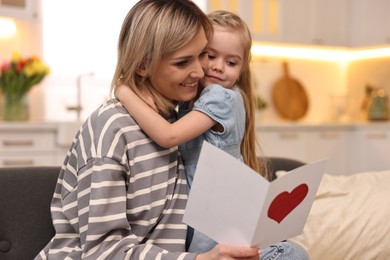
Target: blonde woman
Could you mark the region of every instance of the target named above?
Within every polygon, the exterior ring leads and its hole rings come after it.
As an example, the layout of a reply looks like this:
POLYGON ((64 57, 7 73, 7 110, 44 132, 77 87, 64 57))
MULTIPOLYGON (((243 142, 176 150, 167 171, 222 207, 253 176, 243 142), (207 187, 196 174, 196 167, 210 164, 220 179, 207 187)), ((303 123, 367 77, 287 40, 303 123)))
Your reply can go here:
MULTIPOLYGON (((78 132, 65 158, 53 196, 51 207, 55 235, 47 245, 35 259, 233 259, 259 259, 258 248, 218 245, 208 252, 203 254, 185 252, 187 228, 182 219, 187 200, 187 189, 185 175, 177 147, 166 149, 151 140, 117 100, 112 99, 93 112, 78 132)), ((179 101, 190 101, 198 94, 198 83, 204 76, 204 70, 208 64, 205 48, 213 32, 212 26, 206 15, 193 3, 187 0, 141 0, 130 10, 123 23, 119 38, 118 49, 118 59, 112 85, 114 89, 119 85, 127 86, 146 101, 153 100, 153 106, 168 120, 175 120, 175 108, 179 101)))

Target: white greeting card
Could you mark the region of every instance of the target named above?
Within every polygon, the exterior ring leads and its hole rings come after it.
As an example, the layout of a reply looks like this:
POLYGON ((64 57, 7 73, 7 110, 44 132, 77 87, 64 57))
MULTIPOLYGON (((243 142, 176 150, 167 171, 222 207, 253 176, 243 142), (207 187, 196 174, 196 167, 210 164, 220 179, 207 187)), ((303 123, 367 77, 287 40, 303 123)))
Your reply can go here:
POLYGON ((308 164, 293 170, 271 182, 265 179, 242 162, 216 147, 204 141, 203 144, 183 220, 187 224, 205 234, 219 243, 249 246, 255 246, 263 248, 302 233, 306 221, 325 169, 327 159, 308 164))

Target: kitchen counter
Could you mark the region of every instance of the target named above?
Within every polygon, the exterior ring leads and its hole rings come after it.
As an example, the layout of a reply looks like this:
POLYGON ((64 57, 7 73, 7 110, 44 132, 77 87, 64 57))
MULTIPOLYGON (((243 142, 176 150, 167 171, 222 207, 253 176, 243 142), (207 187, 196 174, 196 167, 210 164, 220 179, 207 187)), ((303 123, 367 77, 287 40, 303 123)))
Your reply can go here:
MULTIPOLYGON (((332 130, 390 130, 390 121, 371 121, 373 122, 367 122, 329 123, 283 122, 261 122, 256 124, 256 129, 262 131, 282 130, 303 131, 332 130)), ((0 121, 0 132, 21 132, 25 133, 46 131, 59 133, 59 143, 62 144, 67 143, 68 145, 72 141, 75 134, 83 122, 76 122, 72 121, 66 122, 11 122, 0 121)))
MULTIPOLYGON (((260 122, 255 125, 257 129, 267 130, 278 129, 289 129, 291 130, 296 129, 300 130, 337 129, 377 129, 390 130, 390 121, 378 121, 356 122, 336 123, 338 122, 320 123, 294 122, 281 121, 279 122, 260 122)), ((10 122, 0 121, 0 131, 39 131, 43 130, 48 131, 57 131, 62 128, 75 132, 81 126, 83 122, 68 121, 58 122, 43 122, 39 121, 15 122, 10 122)))
POLYGON ((19 132, 34 131, 32 132, 41 131, 55 131, 58 127, 59 123, 49 122, 10 122, 0 121, 0 132, 8 131, 17 132, 21 131, 19 132))
POLYGON ((67 150, 71 144, 73 139, 82 122, 3 122, 0 122, 0 167, 23 166, 53 166, 60 165, 65 157, 67 150))
POLYGON ((390 149, 390 121, 378 121, 375 122, 324 123, 320 124, 278 122, 274 123, 262 122, 256 126, 257 137, 262 151, 266 156, 286 157, 299 160, 305 162, 310 162, 326 158, 330 158, 327 167, 327 172, 334 174, 352 174, 365 171, 377 171, 390 169, 390 161, 386 155, 390 149))
POLYGON ((336 123, 338 122, 332 123, 315 123, 285 122, 262 122, 256 124, 256 130, 263 130, 268 131, 285 129, 283 130, 294 130, 298 131, 307 130, 356 130, 360 129, 361 130, 390 130, 390 121, 374 121, 370 122, 358 122, 336 123))
MULTIPOLYGON (((329 163, 328 170, 339 174, 349 174, 367 170, 380 170, 390 168, 390 163, 384 155, 390 148, 390 122, 385 120, 379 122, 320 123, 322 124, 294 122, 259 122, 256 127, 257 137, 265 155, 270 156, 286 157, 308 162, 328 157, 332 159, 329 163)), ((82 122, 0 122, 0 166, 61 165, 68 149, 82 122)))

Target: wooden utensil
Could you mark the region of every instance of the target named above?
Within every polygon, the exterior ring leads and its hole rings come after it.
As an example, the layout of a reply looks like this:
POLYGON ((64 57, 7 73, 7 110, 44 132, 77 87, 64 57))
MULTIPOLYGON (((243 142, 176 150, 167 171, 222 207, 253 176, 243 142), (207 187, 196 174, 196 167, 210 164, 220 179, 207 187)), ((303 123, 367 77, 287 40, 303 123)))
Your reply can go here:
POLYGON ((308 97, 306 92, 304 88, 300 82, 290 76, 288 64, 287 62, 283 62, 283 76, 275 82, 272 88, 272 100, 275 108, 278 114, 282 117, 286 119, 293 120, 297 120, 303 117, 306 113, 308 109, 309 103, 308 97))

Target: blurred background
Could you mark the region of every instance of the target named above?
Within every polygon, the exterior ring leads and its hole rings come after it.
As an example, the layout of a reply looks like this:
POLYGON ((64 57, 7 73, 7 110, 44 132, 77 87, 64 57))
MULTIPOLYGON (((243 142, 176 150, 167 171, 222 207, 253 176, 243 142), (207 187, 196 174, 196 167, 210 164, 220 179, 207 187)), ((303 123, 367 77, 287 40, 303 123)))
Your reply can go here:
MULTIPOLYGON (((363 134, 363 138, 374 138, 375 148, 379 145, 379 151, 390 148, 388 120, 388 95, 390 88, 390 18, 390 0, 245 0, 195 0, 197 4, 206 12, 224 8, 237 13, 246 21, 252 32, 254 42, 252 69, 257 95, 264 105, 256 117, 260 139, 267 154, 288 156, 307 161, 326 155, 333 151, 361 151, 361 148, 351 149, 350 145, 357 142, 351 136, 358 130, 365 131, 369 127, 369 135, 363 134), (332 141, 324 151, 314 157, 308 143, 322 142, 308 139, 307 131, 325 132, 332 141), (290 102, 295 99, 303 101, 291 106, 290 102), (282 134, 276 138, 268 135, 282 134), (292 117, 288 112, 295 112, 292 117)), ((122 21, 135 0, 98 1, 86 0, 2 0, 0 6, 0 62, 10 61, 14 50, 25 56, 38 55, 50 68, 50 74, 28 92, 29 118, 25 123, 30 124, 71 123, 68 131, 73 135, 76 127, 100 104, 109 97, 109 88, 116 61, 116 44, 122 21)), ((365 144, 364 153, 352 156, 354 161, 359 160, 369 154, 375 154, 374 160, 379 160, 376 152, 371 152, 365 144)), ((352 159, 341 156, 343 166, 341 171, 351 171, 352 159)), ((380 164, 369 162, 362 168, 380 164)), ((7 127, 9 123, 0 121, 0 126, 7 127)))

